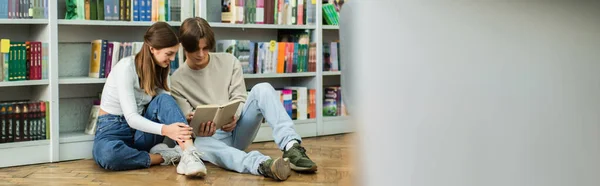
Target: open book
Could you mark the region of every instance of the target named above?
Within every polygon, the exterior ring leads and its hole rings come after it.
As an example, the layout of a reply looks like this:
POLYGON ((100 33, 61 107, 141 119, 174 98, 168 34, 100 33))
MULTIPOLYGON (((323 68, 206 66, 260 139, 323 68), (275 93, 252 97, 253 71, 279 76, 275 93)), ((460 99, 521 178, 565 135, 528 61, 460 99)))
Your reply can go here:
POLYGON ((216 129, 220 129, 225 125, 233 121, 233 116, 235 115, 238 108, 241 102, 240 100, 236 100, 222 105, 205 105, 197 106, 192 119, 189 125, 195 130, 193 130, 196 135, 202 123, 207 123, 205 122, 211 121, 216 125, 216 129))

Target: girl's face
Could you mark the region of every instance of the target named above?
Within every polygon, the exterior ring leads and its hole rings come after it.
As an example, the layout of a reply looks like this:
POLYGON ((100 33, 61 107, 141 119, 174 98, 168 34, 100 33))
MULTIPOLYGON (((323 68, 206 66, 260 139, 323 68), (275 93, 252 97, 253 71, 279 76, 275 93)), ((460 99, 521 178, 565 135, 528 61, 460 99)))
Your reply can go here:
POLYGON ((176 54, 179 48, 179 44, 171 47, 160 49, 156 49, 150 46, 150 50, 153 55, 155 60, 155 64, 163 68, 165 68, 169 66, 171 61, 175 60, 176 54))

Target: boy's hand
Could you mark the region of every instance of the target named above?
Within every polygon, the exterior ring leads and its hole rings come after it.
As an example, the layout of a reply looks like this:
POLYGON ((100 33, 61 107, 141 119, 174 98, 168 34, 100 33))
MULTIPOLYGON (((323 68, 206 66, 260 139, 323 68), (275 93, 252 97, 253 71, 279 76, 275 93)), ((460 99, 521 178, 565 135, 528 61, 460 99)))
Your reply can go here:
POLYGON ((198 131, 198 136, 205 137, 209 137, 214 135, 215 134, 216 128, 215 124, 211 121, 205 123, 201 123, 199 128, 198 131))
POLYGON ((233 117, 233 121, 231 123, 224 125, 221 129, 226 132, 230 132, 234 130, 236 126, 237 122, 237 119, 234 115, 233 117))

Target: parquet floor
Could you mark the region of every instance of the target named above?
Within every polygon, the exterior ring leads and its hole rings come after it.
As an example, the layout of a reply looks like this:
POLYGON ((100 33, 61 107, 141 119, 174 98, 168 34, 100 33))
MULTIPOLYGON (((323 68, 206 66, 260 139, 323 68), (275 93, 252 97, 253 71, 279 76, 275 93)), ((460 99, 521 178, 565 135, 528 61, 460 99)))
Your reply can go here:
MULTIPOLYGON (((148 169, 115 172, 102 170, 91 160, 83 160, 4 168, 0 168, 0 185, 110 185, 142 185, 146 186, 155 185, 280 185, 351 185, 355 178, 351 161, 354 151, 352 141, 352 133, 304 139, 303 145, 307 150, 307 154, 319 165, 319 170, 313 174, 300 174, 294 172, 290 178, 283 182, 278 182, 268 178, 247 174, 241 174, 225 170, 206 162, 209 174, 203 178, 191 178, 176 174, 176 167, 172 165, 166 166, 154 166, 148 169)), ((258 150, 264 154, 272 157, 281 156, 282 153, 273 142, 253 143, 248 150, 258 150)))

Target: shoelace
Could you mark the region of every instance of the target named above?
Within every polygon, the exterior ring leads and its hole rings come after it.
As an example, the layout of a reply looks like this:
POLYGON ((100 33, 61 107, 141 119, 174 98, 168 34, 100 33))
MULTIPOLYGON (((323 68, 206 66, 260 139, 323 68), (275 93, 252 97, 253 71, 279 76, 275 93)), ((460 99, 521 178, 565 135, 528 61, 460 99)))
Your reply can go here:
POLYGON ((193 160, 197 161, 201 161, 199 162, 203 161, 201 160, 201 156, 205 154, 197 151, 192 151, 190 152, 189 152, 193 159, 193 160))
POLYGON ((298 147, 300 152, 301 152, 301 156, 307 158, 309 157, 306 155, 306 151, 304 147, 300 146, 298 147))
POLYGON ((173 157, 168 160, 170 160, 170 164, 173 164, 171 165, 176 166, 175 162, 179 160, 179 158, 175 157, 173 157))
MULTIPOLYGON (((180 159, 180 157, 178 156, 172 156, 169 158, 167 159, 171 162, 168 164, 173 164, 171 165, 176 166, 175 162, 179 161, 180 159)), ((165 157, 165 161, 167 160, 165 157)), ((164 159, 164 156, 163 157, 164 159)))

